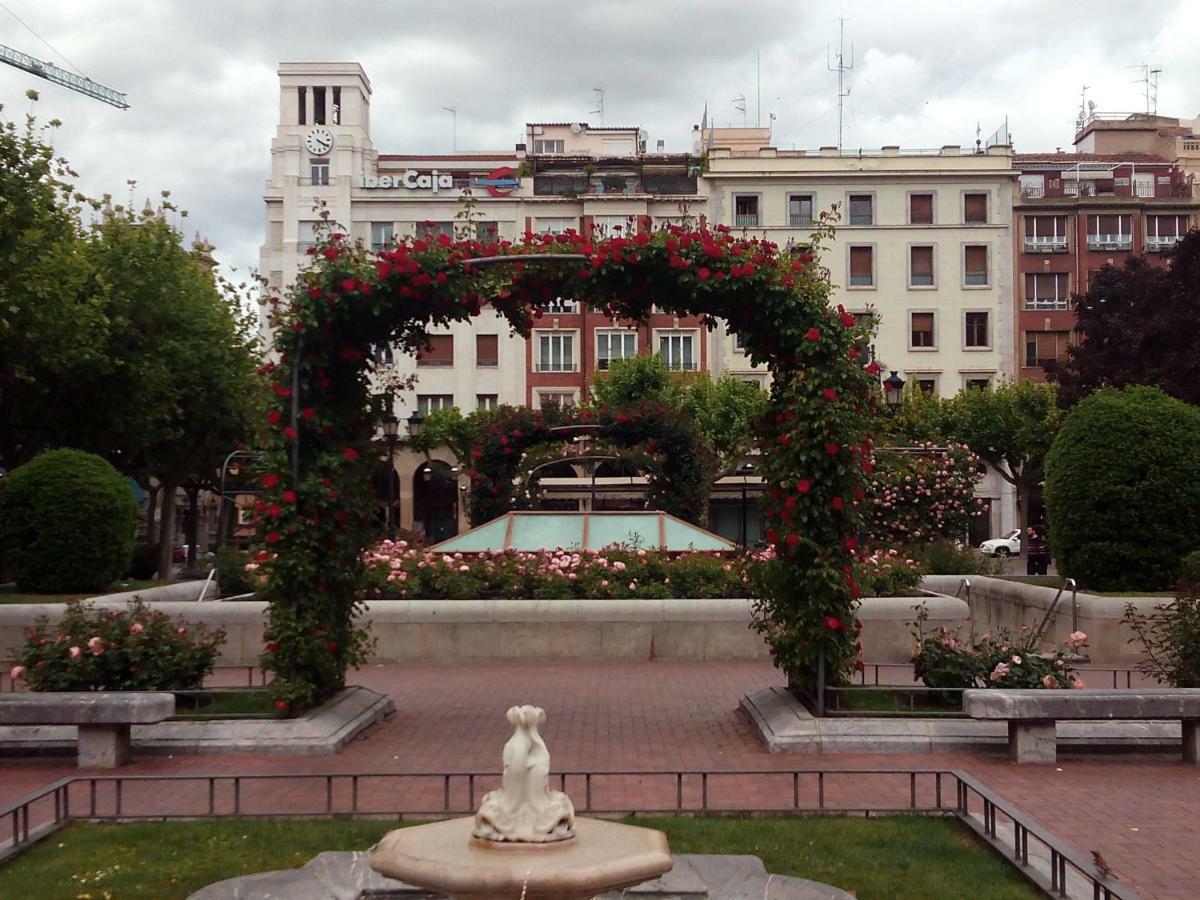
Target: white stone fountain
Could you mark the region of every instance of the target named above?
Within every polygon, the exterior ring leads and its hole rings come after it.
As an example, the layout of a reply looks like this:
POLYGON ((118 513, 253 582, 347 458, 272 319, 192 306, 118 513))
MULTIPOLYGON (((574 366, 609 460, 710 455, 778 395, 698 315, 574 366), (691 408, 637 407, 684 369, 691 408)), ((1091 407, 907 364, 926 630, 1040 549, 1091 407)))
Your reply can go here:
POLYGON ((488 900, 582 900, 659 877, 673 868, 665 835, 659 831, 588 818, 575 818, 573 805, 565 793, 549 789, 549 752, 538 730, 546 718, 544 709, 527 705, 508 709, 507 718, 516 730, 504 747, 502 787, 486 794, 475 816, 390 831, 370 853, 370 867, 385 876, 452 897, 488 900))

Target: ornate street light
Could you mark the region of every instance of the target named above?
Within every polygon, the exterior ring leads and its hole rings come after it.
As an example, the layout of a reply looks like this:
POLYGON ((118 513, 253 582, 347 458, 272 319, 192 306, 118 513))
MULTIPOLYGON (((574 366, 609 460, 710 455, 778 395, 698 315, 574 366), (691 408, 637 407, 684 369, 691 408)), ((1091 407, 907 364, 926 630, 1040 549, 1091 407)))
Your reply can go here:
POLYGON ((737 469, 737 474, 742 475, 741 494, 741 514, 740 543, 744 550, 748 545, 747 518, 747 495, 748 479, 756 470, 756 466, 750 462, 746 462, 737 469))
POLYGON ((387 525, 389 536, 394 539, 396 535, 399 517, 397 508, 398 496, 398 480, 394 466, 394 452, 399 439, 399 420, 394 414, 387 417, 383 423, 384 440, 388 448, 388 492, 387 525))
POLYGON ((887 404, 891 407, 898 407, 903 401, 903 392, 906 382, 899 376, 895 370, 891 370, 888 378, 884 380, 883 384, 887 404))
POLYGON ((415 410, 408 418, 408 432, 410 438, 415 438, 419 436, 421 431, 424 419, 419 410, 415 410))

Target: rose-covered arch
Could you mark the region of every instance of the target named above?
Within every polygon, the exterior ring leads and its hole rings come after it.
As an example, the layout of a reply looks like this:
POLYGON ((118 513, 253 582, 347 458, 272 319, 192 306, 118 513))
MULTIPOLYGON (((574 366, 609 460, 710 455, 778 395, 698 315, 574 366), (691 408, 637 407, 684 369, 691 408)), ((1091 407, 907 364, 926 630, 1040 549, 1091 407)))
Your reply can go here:
MULTIPOLYGON (((644 402, 627 409, 534 410, 525 408, 504 410, 483 432, 470 452, 468 475, 471 479, 470 510, 472 525, 480 525, 516 508, 528 507, 522 484, 531 473, 524 456, 534 448, 562 443, 592 433, 602 448, 636 448, 636 461, 631 453, 628 458, 649 474, 648 497, 651 507, 699 524, 706 517, 709 489, 716 470, 716 461, 696 429, 683 413, 656 403, 644 402)), ((560 453, 552 453, 542 462, 554 458, 570 459, 560 453)))
POLYGON ((391 342, 410 352, 424 345, 428 327, 469 319, 490 302, 520 334, 527 334, 544 304, 567 295, 613 317, 640 321, 656 306, 670 313, 723 319, 742 336, 751 361, 768 366, 773 377, 770 410, 756 429, 768 492, 768 535, 780 560, 755 617, 779 665, 795 682, 810 683, 821 653, 834 674, 854 660, 852 553, 857 545, 864 472, 870 465, 869 421, 876 404, 877 371, 857 355, 855 318, 828 305, 828 276, 807 254, 791 255, 768 242, 736 237, 724 229, 668 229, 597 241, 573 233, 526 238, 521 243, 409 239, 378 255, 336 233, 317 248, 313 266, 302 274, 286 301, 271 301, 277 360, 267 366, 274 395, 263 475, 262 528, 270 574, 263 592, 271 607, 263 665, 274 672, 278 703, 312 703, 344 684, 345 669, 364 660, 368 638, 356 619, 363 609, 363 549, 373 537, 370 469, 377 422, 386 414, 373 363, 372 348, 391 342))

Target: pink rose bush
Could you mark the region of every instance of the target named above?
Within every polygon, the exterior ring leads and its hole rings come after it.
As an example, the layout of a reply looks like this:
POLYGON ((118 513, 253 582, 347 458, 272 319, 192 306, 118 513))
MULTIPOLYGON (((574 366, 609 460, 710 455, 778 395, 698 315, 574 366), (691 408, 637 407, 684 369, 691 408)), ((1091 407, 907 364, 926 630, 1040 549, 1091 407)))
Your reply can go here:
POLYGON ((944 538, 954 538, 965 533, 973 520, 984 511, 984 502, 974 496, 974 487, 979 478, 980 459, 964 445, 951 445, 944 448, 925 442, 903 451, 880 450, 875 453, 876 468, 868 484, 866 503, 868 536, 872 544, 909 544, 944 538))
POLYGON ((132 690, 180 690, 199 687, 212 668, 225 633, 174 620, 136 600, 123 610, 102 610, 81 602, 68 603, 60 620, 52 624, 44 617, 26 631, 25 641, 10 674, 14 681, 24 681, 30 689, 40 691, 132 690))

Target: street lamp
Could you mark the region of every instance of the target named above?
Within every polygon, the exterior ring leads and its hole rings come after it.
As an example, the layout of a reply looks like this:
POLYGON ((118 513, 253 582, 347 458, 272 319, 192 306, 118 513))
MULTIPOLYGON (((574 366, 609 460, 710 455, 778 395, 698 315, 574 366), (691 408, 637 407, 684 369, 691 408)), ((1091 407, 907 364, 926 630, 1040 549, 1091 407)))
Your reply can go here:
POLYGON ((884 380, 883 384, 887 405, 891 407, 898 407, 903 401, 903 392, 906 382, 899 376, 895 370, 891 370, 888 378, 884 380))
POLYGON ((398 483, 394 466, 394 452, 399 439, 399 420, 394 414, 387 417, 383 422, 384 439, 388 449, 388 493, 387 526, 390 538, 395 538, 398 523, 398 519, 396 506, 398 499, 397 493, 398 483))
POLYGON ((420 435, 424 419, 419 410, 414 410, 408 419, 408 432, 410 438, 415 438, 420 435))
POLYGON ((748 545, 747 520, 747 497, 748 477, 756 471, 756 467, 753 463, 747 462, 740 466, 736 472, 742 476, 741 495, 741 514, 740 543, 744 550, 748 545))

